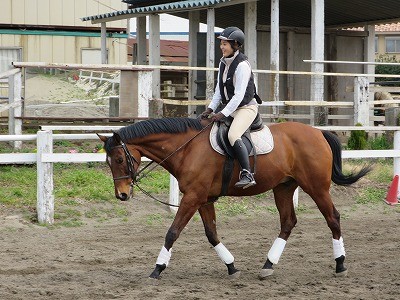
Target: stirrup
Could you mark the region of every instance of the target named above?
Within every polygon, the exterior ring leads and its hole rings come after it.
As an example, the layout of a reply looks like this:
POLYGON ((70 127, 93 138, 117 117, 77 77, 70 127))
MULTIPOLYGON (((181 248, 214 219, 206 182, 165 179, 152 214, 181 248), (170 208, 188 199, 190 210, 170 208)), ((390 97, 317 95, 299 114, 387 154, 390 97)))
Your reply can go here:
POLYGON ((256 183, 255 181, 252 173, 245 169, 244 168, 241 172, 240 170, 239 179, 240 179, 235 185, 235 187, 246 189, 247 188, 256 185, 256 183))

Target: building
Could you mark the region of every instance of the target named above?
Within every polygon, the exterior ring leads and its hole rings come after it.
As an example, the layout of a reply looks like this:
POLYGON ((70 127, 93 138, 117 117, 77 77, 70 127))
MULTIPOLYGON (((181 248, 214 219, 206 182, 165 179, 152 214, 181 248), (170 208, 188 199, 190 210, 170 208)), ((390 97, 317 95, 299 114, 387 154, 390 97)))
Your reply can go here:
POLYGON ((377 25, 375 27, 375 32, 376 36, 375 41, 375 47, 376 57, 385 59, 385 57, 390 58, 394 57, 398 62, 400 59, 400 23, 389 23, 391 24, 377 25))
MULTIPOLYGON (((118 0, 1 0, 0 29, 0 72, 9 68, 12 61, 60 63, 101 63, 101 25, 82 22, 81 17, 89 15, 97 15, 109 11, 114 11, 126 9, 128 5, 118 0)), ((127 19, 107 23, 106 30, 107 34, 106 43, 108 64, 126 64, 127 60, 126 34, 127 30, 127 19)))

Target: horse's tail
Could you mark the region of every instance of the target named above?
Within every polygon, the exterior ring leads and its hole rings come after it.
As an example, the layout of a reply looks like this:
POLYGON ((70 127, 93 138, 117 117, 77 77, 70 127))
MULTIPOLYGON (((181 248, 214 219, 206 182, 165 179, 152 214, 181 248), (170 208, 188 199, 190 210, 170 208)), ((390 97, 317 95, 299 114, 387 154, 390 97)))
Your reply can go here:
POLYGON ((371 171, 371 166, 365 166, 357 173, 352 173, 348 175, 344 175, 342 171, 342 158, 341 154, 342 148, 339 140, 336 135, 328 131, 322 131, 323 136, 327 141, 332 151, 333 157, 332 180, 335 183, 339 185, 349 185, 357 181, 371 171))

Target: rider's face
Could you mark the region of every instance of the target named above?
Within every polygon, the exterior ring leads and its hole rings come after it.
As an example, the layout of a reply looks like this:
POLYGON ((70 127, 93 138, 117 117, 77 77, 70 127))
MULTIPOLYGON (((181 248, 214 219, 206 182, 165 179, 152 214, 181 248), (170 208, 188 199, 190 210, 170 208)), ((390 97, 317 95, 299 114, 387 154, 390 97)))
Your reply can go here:
POLYGON ((234 50, 229 42, 225 40, 221 40, 220 44, 220 48, 224 57, 228 57, 232 55, 234 52, 234 50))

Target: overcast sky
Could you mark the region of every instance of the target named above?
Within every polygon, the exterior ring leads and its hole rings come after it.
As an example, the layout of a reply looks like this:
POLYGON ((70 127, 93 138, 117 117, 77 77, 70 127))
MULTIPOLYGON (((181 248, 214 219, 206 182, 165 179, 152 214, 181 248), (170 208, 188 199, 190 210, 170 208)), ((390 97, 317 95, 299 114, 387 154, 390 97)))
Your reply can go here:
MULTIPOLYGON (((187 40, 187 37, 189 29, 189 21, 185 19, 167 14, 160 14, 160 26, 161 38, 167 39, 171 39, 187 40)), ((136 32, 136 18, 131 18, 130 31, 132 32, 136 32)), ((207 32, 207 25, 200 23, 200 32, 207 32)), ((149 22, 147 17, 146 27, 146 31, 149 32, 149 22)), ((223 29, 216 27, 214 32, 219 32, 223 29)))

